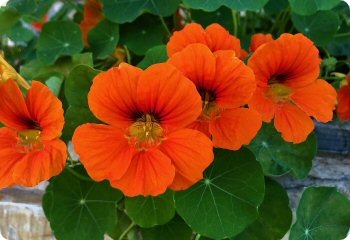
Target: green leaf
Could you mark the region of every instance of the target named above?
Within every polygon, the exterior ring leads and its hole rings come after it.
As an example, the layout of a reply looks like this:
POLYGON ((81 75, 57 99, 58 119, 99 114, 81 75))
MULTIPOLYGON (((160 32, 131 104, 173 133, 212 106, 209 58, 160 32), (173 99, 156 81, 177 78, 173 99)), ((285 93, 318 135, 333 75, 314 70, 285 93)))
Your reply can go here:
POLYGON ((29 42, 32 38, 33 40, 34 35, 33 31, 23 26, 22 23, 19 22, 13 26, 7 33, 7 35, 12 41, 17 42, 29 42))
POLYGON ((16 10, 12 9, 5 9, 1 11, 0 12, 0 35, 5 33, 11 29, 19 20, 21 16, 16 10))
POLYGON ((54 94, 55 96, 59 96, 59 95, 63 81, 63 79, 56 76, 54 76, 50 77, 47 81, 46 79, 45 83, 50 89, 54 94))
POLYGON ((292 222, 292 212, 289 205, 289 199, 287 193, 282 186, 272 179, 266 178, 265 181, 265 196, 263 201, 259 208, 259 218, 252 224, 246 228, 243 232, 232 240, 279 240, 283 238, 283 237, 289 229, 292 222))
POLYGON ((160 21, 154 17, 150 15, 144 15, 132 23, 125 24, 122 26, 121 33, 122 38, 121 41, 133 52, 138 55, 144 55, 148 49, 157 45, 163 44, 163 40, 164 36, 162 26, 160 21))
POLYGON ((88 34, 88 39, 90 47, 96 58, 104 58, 111 54, 114 51, 119 40, 119 24, 114 23, 106 19, 104 19, 93 28, 88 34))
POLYGON ((153 228, 143 229, 141 229, 143 240, 190 240, 192 235, 192 229, 177 215, 175 215, 175 216, 171 221, 164 225, 157 226, 153 228))
MULTIPOLYGON (((128 227, 132 224, 133 224, 132 220, 125 214, 125 212, 118 209, 117 212, 118 220, 116 224, 112 228, 107 231, 107 234, 114 239, 119 239, 119 238, 128 227)), ((129 234, 133 234, 132 231, 133 230, 130 230, 127 235, 127 240, 130 240, 129 235, 129 234)))
POLYGON ((61 56, 70 56, 79 53, 83 49, 83 45, 82 34, 79 25, 71 21, 65 20, 67 21, 51 21, 43 25, 42 31, 39 38, 38 43, 37 53, 38 57, 43 63, 48 65, 52 64, 61 56))
POLYGON ((133 21, 144 12, 148 12, 163 17, 168 16, 174 13, 179 6, 180 0, 170 0, 172 1, 164 0, 132 0, 134 1, 126 0, 102 0, 103 6, 103 12, 106 17, 110 20, 117 23, 124 23, 133 21))
POLYGON ((258 217, 258 213, 257 209, 264 197, 264 179, 261 167, 253 155, 249 150, 243 148, 238 151, 232 151, 220 149, 215 149, 215 159, 213 163, 204 173, 204 179, 199 182, 187 190, 181 191, 175 193, 175 205, 178 213, 192 229, 202 235, 217 239, 221 239, 227 237, 233 237, 242 231, 258 217))
POLYGON ((295 14, 292 14, 292 20, 294 25, 297 30, 303 33, 308 37, 315 42, 316 45, 320 46, 324 46, 332 40, 335 34, 338 30, 340 25, 340 21, 337 13, 330 11, 320 11, 310 16, 303 16, 295 14))
POLYGON ((219 24, 231 32, 233 32, 233 30, 232 11, 228 8, 224 6, 221 7, 215 11, 211 12, 206 12, 202 10, 191 10, 191 16, 194 21, 201 24, 203 27, 207 27, 209 25, 213 23, 217 23, 219 24))
POLYGON ((336 188, 328 187, 309 187, 304 192, 299 203, 297 211, 297 219, 294 225, 292 226, 289 239, 292 240, 308 239, 321 240, 337 240, 345 238, 350 227, 350 201, 342 194, 338 192, 336 188))
POLYGON ((174 193, 169 190, 163 194, 156 197, 149 196, 145 197, 142 196, 130 198, 125 198, 125 207, 127 215, 137 224, 142 227, 147 228, 157 225, 165 224, 173 218, 175 213, 174 198, 174 193))
POLYGON ((301 15, 310 15, 315 13, 320 10, 329 10, 336 6, 337 4, 341 2, 341 0, 306 0, 308 1, 302 0, 289 0, 293 13, 294 12, 301 15))
POLYGON ((289 143, 284 141, 280 133, 279 134, 272 123, 270 124, 264 124, 258 134, 250 144, 248 147, 253 152, 263 168, 265 175, 275 176, 282 175, 290 171, 298 178, 305 178, 311 169, 313 160, 317 151, 317 144, 315 134, 311 133, 305 142, 298 144, 289 143))
MULTIPOLYGON (((105 181, 98 183, 91 181, 81 180, 66 169, 58 176, 54 178, 49 185, 43 198, 43 208, 52 229, 57 239, 78 240, 82 239, 87 240, 102 240, 107 229, 114 225, 117 220, 116 207, 117 202, 122 198, 122 194, 117 190, 110 187, 109 183, 105 181)), ((80 167, 73 170, 84 174, 80 167)))
POLYGON ((148 50, 147 51, 144 58, 139 62, 137 66, 143 69, 145 69, 152 65, 152 64, 159 63, 167 61, 168 57, 167 52, 166 45, 160 45, 153 47, 148 50))
POLYGON ((33 0, 9 0, 7 4, 7 7, 11 7, 16 9, 19 13, 24 14, 30 14, 36 10, 37 6, 37 1, 33 0))
POLYGON ((277 14, 284 10, 285 9, 289 6, 289 4, 288 0, 269 0, 267 4, 264 7, 264 11, 269 15, 277 14))
POLYGON ((240 11, 251 10, 258 10, 262 8, 268 1, 269 0, 247 0, 243 1, 239 0, 212 0, 208 1, 198 0, 183 0, 184 3, 189 7, 195 9, 201 9, 209 12, 214 11, 220 7, 222 6, 226 6, 231 9, 240 11))

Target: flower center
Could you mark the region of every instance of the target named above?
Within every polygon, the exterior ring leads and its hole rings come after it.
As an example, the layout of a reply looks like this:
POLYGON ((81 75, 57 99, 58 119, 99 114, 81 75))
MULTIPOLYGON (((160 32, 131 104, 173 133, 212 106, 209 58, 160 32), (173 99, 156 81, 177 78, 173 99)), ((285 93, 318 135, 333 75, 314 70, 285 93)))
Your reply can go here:
POLYGON ((142 117, 137 119, 129 128, 129 136, 130 134, 129 140, 135 145, 136 149, 141 150, 146 150, 150 148, 154 147, 160 144, 164 137, 163 136, 163 130, 161 126, 153 116, 149 114, 144 114, 142 117))
POLYGON ((44 149, 44 146, 40 139, 41 131, 37 130, 23 130, 25 131, 18 132, 17 145, 18 146, 16 146, 19 152, 24 153, 28 153, 34 151, 39 151, 44 149))
POLYGON ((215 102, 215 98, 213 94, 207 91, 203 91, 201 95, 202 97, 202 117, 200 118, 204 118, 201 120, 207 119, 205 120, 210 120, 211 118, 219 113, 219 110, 215 102))
POLYGON ((289 97, 292 91, 290 88, 283 84, 277 83, 272 83, 274 84, 269 84, 268 88, 265 94, 265 96, 271 99, 276 103, 281 103, 285 102, 289 100, 289 97))

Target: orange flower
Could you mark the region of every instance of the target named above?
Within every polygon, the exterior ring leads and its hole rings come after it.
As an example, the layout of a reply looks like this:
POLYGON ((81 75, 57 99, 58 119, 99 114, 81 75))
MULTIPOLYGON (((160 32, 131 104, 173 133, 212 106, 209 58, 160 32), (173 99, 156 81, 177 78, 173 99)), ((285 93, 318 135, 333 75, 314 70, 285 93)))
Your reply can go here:
POLYGON ((197 118, 201 111, 201 101, 193 83, 187 79, 176 69, 168 63, 155 64, 144 71, 125 63, 121 63, 118 68, 112 68, 106 72, 98 74, 94 80, 88 98, 90 108, 97 118, 108 124, 85 124, 77 128, 73 137, 74 147, 90 176, 97 181, 108 179, 113 187, 120 189, 128 196, 145 195, 158 195, 165 192, 168 187, 175 190, 186 189, 199 180, 203 178, 202 172, 213 161, 212 143, 205 135, 198 131, 184 128, 197 118))
POLYGON ((337 114, 340 120, 350 120, 350 72, 349 72, 346 79, 347 79, 347 85, 341 87, 338 91, 338 97, 337 114))
POLYGON ((314 124, 309 115, 322 122, 331 121, 336 99, 336 93, 333 87, 324 80, 318 79, 320 60, 317 49, 313 44, 313 42, 301 34, 292 35, 283 33, 279 39, 266 43, 257 49, 249 60, 248 65, 254 71, 258 86, 249 104, 249 107, 258 111, 262 116, 263 121, 269 122, 274 118, 274 124, 277 130, 282 133, 282 137, 287 141, 295 143, 299 143, 304 141, 314 128, 314 124))
POLYGON ((0 188, 8 187, 19 184, 25 186, 31 187, 60 173, 65 165, 67 155, 65 143, 57 138, 61 133, 64 123, 62 104, 52 93, 46 86, 39 82, 33 81, 32 86, 27 93, 25 101, 19 88, 13 80, 9 80, 0 85, 0 120, 5 126, 0 129, 0 188))
POLYGON ((196 85, 197 90, 202 98, 202 113, 194 123, 190 125, 192 128, 197 129, 211 136, 215 147, 230 149, 234 150, 238 149, 244 144, 248 144, 257 133, 260 128, 262 123, 260 115, 253 110, 240 107, 246 104, 251 97, 256 87, 253 73, 242 61, 235 57, 234 51, 219 51, 212 53, 208 47, 202 44, 191 44, 179 52, 174 55, 167 61, 175 66, 188 78, 196 85))
POLYGON ((104 17, 102 13, 102 4, 97 0, 86 0, 86 2, 84 6, 84 10, 83 19, 80 23, 80 27, 82 31, 83 38, 84 44, 85 46, 89 46, 88 41, 88 32, 100 22, 104 17))
POLYGON ((254 34, 251 39, 250 50, 252 52, 254 52, 257 48, 266 43, 269 42, 273 41, 273 38, 271 34, 267 34, 257 33, 259 34, 254 34))
POLYGON ((210 25, 204 30, 202 26, 196 23, 192 23, 187 25, 180 31, 175 31, 173 35, 168 42, 167 47, 169 57, 180 51, 184 48, 190 44, 197 43, 201 43, 208 46, 211 51, 214 52, 220 50, 233 50, 238 58, 242 59, 246 57, 247 53, 241 48, 240 41, 239 39, 232 35, 225 29, 220 25, 215 23, 210 25))
POLYGON ((36 22, 32 22, 32 24, 31 24, 34 29, 38 31, 41 31, 42 30, 42 26, 48 21, 48 15, 46 14, 40 19, 38 19, 40 20, 36 22))

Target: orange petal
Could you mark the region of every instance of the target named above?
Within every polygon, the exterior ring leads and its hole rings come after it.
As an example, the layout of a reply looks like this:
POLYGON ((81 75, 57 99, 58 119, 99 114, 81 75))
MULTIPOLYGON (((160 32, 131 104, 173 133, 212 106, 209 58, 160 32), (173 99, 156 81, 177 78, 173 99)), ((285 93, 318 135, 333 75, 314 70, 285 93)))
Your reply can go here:
POLYGON ((302 87, 312 83, 316 80, 319 74, 320 68, 319 68, 321 61, 318 55, 318 51, 311 40, 301 34, 292 35, 286 33, 281 35, 281 37, 276 40, 267 43, 256 50, 248 62, 248 66, 251 67, 255 74, 259 86, 264 87, 268 84, 269 80, 278 81, 292 88, 302 87))
POLYGON ((333 116, 333 110, 335 109, 336 97, 337 95, 335 89, 329 84, 326 81, 318 79, 316 82, 305 87, 296 89, 291 96, 291 98, 295 104, 310 116, 315 117, 318 121, 323 122, 327 122, 332 120, 333 116))
POLYGON ((111 180, 111 185, 119 189, 127 196, 131 197, 139 195, 147 196, 148 195, 156 196, 164 193, 173 180, 175 175, 175 169, 170 160, 167 156, 157 149, 154 149, 149 151, 141 151, 136 154, 133 158, 127 171, 124 176, 120 180, 111 180))
POLYGON ((2 127, 4 128, 0 128, 0 166, 1 164, 0 171, 0 189, 3 188, 12 186, 16 184, 13 179, 13 172, 15 167, 21 160, 24 156, 24 154, 18 152, 15 147, 17 143, 17 135, 15 131, 6 127, 2 127))
POLYGON ((189 79, 196 85, 197 89, 213 89, 215 82, 216 64, 216 60, 214 55, 207 46, 202 44, 197 43, 189 45, 179 52, 171 57, 167 62, 173 65, 178 69, 189 79))
POLYGON ((203 172, 210 164, 213 160, 213 145, 209 138, 200 132, 195 130, 187 129, 182 129, 168 135, 166 140, 160 145, 160 150, 170 158, 175 167, 175 171, 176 171, 174 180, 170 187, 172 190, 183 190, 188 188, 203 178, 203 172))
POLYGON ((257 33, 259 34, 254 34, 251 39, 250 50, 252 52, 256 51, 257 48, 266 43, 269 42, 273 41, 273 38, 271 34, 267 34, 257 33))
POLYGON ((342 120, 350 120, 350 87, 349 85, 345 85, 347 86, 344 86, 338 90, 338 100, 337 113, 338 117, 342 120))
POLYGON ((196 89, 195 85, 181 74, 175 67, 168 63, 162 63, 158 64, 155 64, 145 70, 139 80, 137 88, 137 97, 141 112, 153 114, 161 123, 162 127, 167 131, 171 131, 186 126, 198 118, 201 112, 202 107, 201 98, 196 89))
POLYGON ((298 143, 305 141, 309 134, 313 131, 314 127, 314 122, 307 116, 308 115, 296 106, 292 104, 287 103, 282 105, 277 108, 276 113, 274 124, 277 130, 282 133, 283 139, 289 142, 298 143))
POLYGON ((44 140, 49 140, 57 138, 61 133, 64 123, 64 114, 61 101, 50 91, 48 87, 41 83, 37 81, 33 81, 32 85, 27 94, 26 98, 26 102, 31 118, 35 123, 39 125, 42 130, 41 138, 44 140))
POLYGON ((241 57, 241 49, 240 40, 234 36, 230 34, 227 30, 220 25, 216 23, 209 25, 205 30, 206 34, 207 33, 211 40, 208 45, 210 49, 214 52, 220 50, 232 50, 235 52, 235 56, 239 58, 241 57))
POLYGON ((9 127, 19 130, 31 129, 32 122, 28 110, 21 92, 17 84, 13 80, 9 80, 4 83, 0 85, 0 122, 9 127))
POLYGON ((45 147, 42 151, 34 151, 27 153, 23 159, 19 162, 15 166, 13 174, 14 182, 17 184, 28 187, 32 187, 37 185, 42 181, 47 180, 54 176, 58 175, 64 168, 66 162, 67 156, 67 152, 65 143, 58 139, 48 141, 44 141, 43 143, 45 147))
POLYGON ((104 17, 102 13, 102 5, 99 1, 95 0, 87 0, 84 6, 83 20, 80 23, 80 27, 82 31, 83 39, 85 47, 86 46, 88 46, 88 33, 93 27, 97 25, 97 23, 101 21, 104 17))
POLYGON ((266 97, 264 92, 265 92, 264 88, 258 87, 249 102, 249 108, 256 110, 261 116, 263 121, 266 122, 270 122, 273 118, 275 114, 277 106, 271 99, 266 97))
POLYGON ((137 113, 138 109, 136 103, 136 88, 138 80, 143 71, 140 69, 125 63, 121 63, 118 67, 111 68, 106 72, 100 73, 95 77, 88 96, 89 106, 94 115, 102 121, 111 125, 125 129, 130 125, 133 120, 133 114, 137 113))
POLYGON ((203 133, 208 137, 209 137, 210 139, 211 135, 209 131, 209 121, 201 121, 199 116, 199 119, 198 119, 186 127, 192 129, 199 131, 203 133))
POLYGON ((218 118, 213 119, 210 123, 210 133, 212 134, 213 142, 215 147, 228 149, 232 150, 236 150, 240 148, 245 144, 249 144, 251 140, 255 137, 261 127, 262 123, 261 116, 255 111, 251 109, 243 108, 239 108, 235 109, 231 109, 223 111, 218 118))
POLYGON ((75 132, 72 139, 75 150, 79 156, 89 175, 96 181, 120 179, 126 172, 129 167, 133 154, 134 150, 132 146, 130 146, 124 136, 124 132, 117 128, 110 126, 99 124, 85 124, 78 127, 75 132))
POLYGON ((256 88, 255 78, 253 73, 242 61, 237 58, 233 56, 232 51, 219 51, 215 53, 216 57, 216 68, 215 81, 212 87, 215 89, 216 101, 215 99, 216 104, 220 107, 227 108, 235 108, 243 105, 247 103, 252 96, 256 88))
POLYGON ((169 41, 167 45, 167 49, 169 57, 170 57, 177 52, 181 51, 184 48, 190 44, 195 43, 201 43, 207 45, 210 40, 202 26, 196 23, 191 23, 187 25, 180 31, 175 31, 169 41))

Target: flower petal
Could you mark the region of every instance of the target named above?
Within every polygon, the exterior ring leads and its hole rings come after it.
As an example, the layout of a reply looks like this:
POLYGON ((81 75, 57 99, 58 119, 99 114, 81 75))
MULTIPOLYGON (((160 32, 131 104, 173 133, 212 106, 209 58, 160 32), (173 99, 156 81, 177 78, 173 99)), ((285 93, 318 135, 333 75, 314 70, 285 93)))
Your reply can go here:
POLYGON ((255 111, 251 109, 243 108, 238 108, 236 109, 231 109, 223 111, 219 117, 214 119, 210 123, 210 128, 209 130, 212 135, 213 141, 215 147, 228 149, 232 150, 236 150, 240 148, 245 144, 249 144, 251 140, 255 137, 261 127, 262 123, 261 116, 255 111))
POLYGON ((296 106, 289 103, 287 103, 282 105, 277 108, 275 117, 274 124, 277 130, 282 133, 283 139, 289 142, 298 143, 305 141, 309 134, 313 131, 314 127, 314 122, 307 116, 308 115, 296 106))
POLYGON ((241 56, 241 49, 240 40, 234 36, 230 34, 227 30, 220 25, 216 23, 209 25, 205 30, 206 34, 207 33, 211 40, 208 45, 211 51, 214 52, 220 50, 232 50, 235 52, 235 56, 238 58, 242 59, 241 56))
POLYGON ((80 27, 82 31, 83 39, 85 47, 86 46, 88 46, 88 33, 93 27, 97 25, 97 23, 103 19, 104 17, 102 13, 102 5, 99 1, 95 0, 86 0, 85 3, 84 8, 83 19, 80 23, 80 27))
POLYGON ((271 34, 267 34, 257 33, 259 34, 254 34, 251 39, 250 50, 252 52, 256 51, 257 49, 257 48, 266 43, 269 42, 273 41, 273 38, 271 34))
POLYGON ((242 61, 237 58, 233 56, 232 51, 218 51, 215 53, 216 57, 216 71, 214 89, 215 89, 216 99, 215 101, 218 106, 224 108, 234 108, 239 107, 247 103, 252 96, 256 88, 256 84, 254 74, 242 61))
POLYGON ((198 117, 200 118, 198 119, 186 127, 188 128, 199 131, 205 134, 206 136, 210 138, 211 136, 210 132, 209 131, 209 121, 205 121, 200 119, 202 117, 198 117))
POLYGON ((117 188, 121 190, 125 195, 131 197, 139 195, 147 196, 148 195, 156 196, 164 193, 173 180, 175 175, 175 169, 170 160, 167 156, 157 149, 146 151, 141 151, 136 154, 131 161, 130 165, 126 173, 121 179, 117 180, 113 180, 110 182, 112 186, 117 188))
POLYGON ((133 120, 133 114, 138 111, 136 103, 136 88, 138 80, 142 72, 142 70, 125 63, 121 63, 118 67, 112 68, 105 72, 99 74, 95 77, 88 96, 89 106, 94 115, 102 121, 111 125, 124 129, 128 127, 133 120))
POLYGON ((126 172, 130 164, 134 150, 132 146, 130 146, 124 136, 124 132, 117 128, 110 126, 99 124, 85 124, 78 127, 75 132, 72 139, 75 151, 80 157, 81 162, 82 162, 91 178, 96 181, 120 179, 126 172))
POLYGON ((195 85, 181 74, 175 67, 167 63, 161 63, 159 64, 155 64, 144 71, 138 82, 137 91, 138 104, 142 113, 148 113, 153 114, 160 121, 161 125, 166 131, 170 131, 187 126, 189 124, 195 120, 200 115, 202 107, 201 98, 196 89, 195 85))
POLYGON ((345 85, 347 86, 344 86, 338 90, 338 100, 337 113, 338 117, 342 120, 350 120, 350 87, 349 85, 345 85))
POLYGON ((64 122, 64 113, 61 101, 52 93, 48 87, 41 83, 37 81, 33 81, 32 85, 27 94, 26 98, 26 102, 32 121, 39 125, 42 130, 41 137, 44 140, 51 140, 56 138, 60 135, 63 128, 64 122))
POLYGON ((329 84, 326 81, 318 79, 316 82, 305 87, 296 89, 291 96, 291 98, 295 104, 310 116, 315 117, 318 121, 323 122, 327 122, 332 120, 333 116, 333 110, 335 109, 336 97, 337 95, 335 89, 329 84))
POLYGON ((32 187, 37 185, 42 181, 47 180, 54 176, 58 175, 64 168, 66 162, 67 156, 67 152, 65 143, 58 139, 48 141, 44 141, 43 143, 45 147, 42 151, 34 151, 27 153, 21 161, 17 163, 14 169, 13 176, 14 182, 17 184, 28 187, 32 187))
POLYGON ((24 156, 24 154, 20 153, 16 150, 17 136, 15 131, 6 127, 2 127, 4 128, 0 128, 0 166, 1 164, 0 173, 0 189, 3 188, 12 186, 17 184, 13 181, 13 172, 15 167, 21 160, 24 156))
POLYGON ((277 106, 272 100, 266 97, 264 92, 265 92, 264 88, 258 87, 249 102, 248 101, 249 108, 256 110, 261 116, 263 121, 266 122, 270 122, 273 118, 275 114, 277 106))
POLYGON ((177 52, 181 51, 184 48, 190 44, 195 43, 201 43, 207 45, 210 40, 202 26, 196 23, 191 23, 187 25, 182 29, 182 30, 174 32, 167 45, 167 49, 169 57, 170 57, 177 52))
POLYGON ((213 160, 214 157, 213 152, 213 145, 209 138, 200 132, 192 129, 182 129, 168 135, 166 140, 160 145, 160 150, 170 158, 175 167, 176 174, 173 182, 170 187, 172 190, 183 190, 188 188, 203 178, 203 172, 210 164, 213 160))
POLYGON ((0 122, 9 127, 19 130, 31 129, 31 124, 32 124, 28 110, 21 92, 17 84, 13 80, 9 80, 4 83, 0 85, 0 122))

